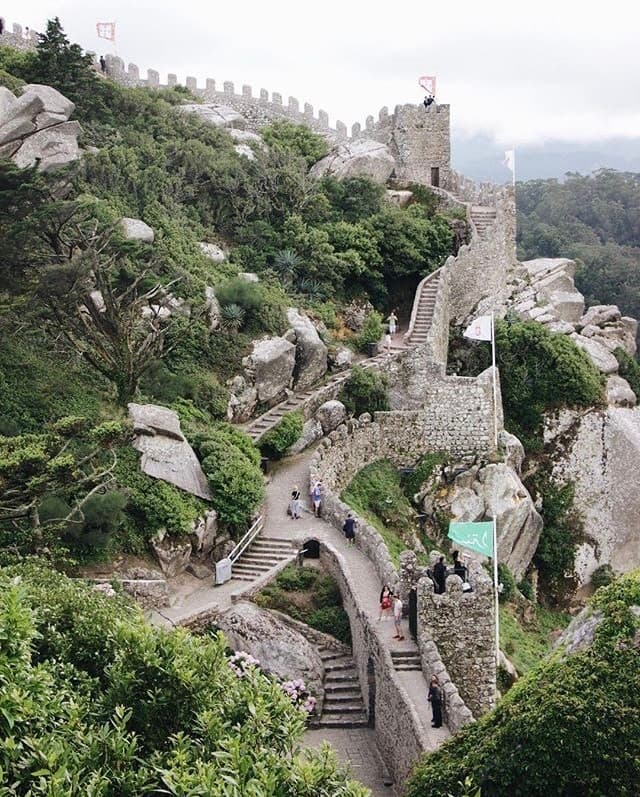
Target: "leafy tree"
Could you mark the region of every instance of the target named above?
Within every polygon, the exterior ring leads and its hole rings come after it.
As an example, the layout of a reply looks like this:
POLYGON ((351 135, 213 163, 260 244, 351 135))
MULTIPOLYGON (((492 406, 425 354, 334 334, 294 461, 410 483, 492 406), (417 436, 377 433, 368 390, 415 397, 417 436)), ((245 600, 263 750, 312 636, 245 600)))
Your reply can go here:
POLYGON ((291 446, 297 441, 302 433, 304 420, 300 412, 287 413, 278 424, 264 434, 260 440, 259 447, 264 456, 274 459, 279 459, 283 457, 291 446))

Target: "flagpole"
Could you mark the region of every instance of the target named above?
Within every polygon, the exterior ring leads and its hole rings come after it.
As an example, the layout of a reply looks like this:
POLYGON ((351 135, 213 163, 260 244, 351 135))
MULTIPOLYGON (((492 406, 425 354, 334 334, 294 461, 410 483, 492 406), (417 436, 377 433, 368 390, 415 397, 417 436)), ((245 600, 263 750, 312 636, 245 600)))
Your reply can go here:
POLYGON ((496 666, 499 667, 500 655, 500 645, 499 636, 500 632, 499 623, 499 593, 498 568, 497 526, 496 519, 494 516, 493 521, 493 554, 494 586, 495 608, 495 644, 496 666))
POLYGON ((515 163, 515 145, 512 149, 513 155, 513 159, 512 180, 512 184, 515 189, 516 184, 515 163))
POLYGON ((491 334, 492 356, 493 393, 493 405, 494 427, 494 447, 497 452, 498 446, 498 432, 497 409, 497 396, 496 373, 495 335, 494 314, 492 311, 491 316, 491 334))

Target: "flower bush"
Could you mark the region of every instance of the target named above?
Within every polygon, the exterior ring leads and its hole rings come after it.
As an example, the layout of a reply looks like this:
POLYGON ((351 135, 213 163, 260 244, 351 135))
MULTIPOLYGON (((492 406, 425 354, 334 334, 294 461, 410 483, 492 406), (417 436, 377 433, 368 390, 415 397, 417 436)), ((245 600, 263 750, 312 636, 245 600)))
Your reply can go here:
MULTIPOLYGON (((301 678, 285 681, 273 677, 273 679, 289 698, 295 707, 309 715, 314 712, 317 701, 307 688, 305 681, 301 678)), ((231 669, 239 678, 244 678, 250 670, 257 670, 268 676, 262 670, 259 660, 254 657, 246 651, 238 651, 229 657, 228 662, 231 669)))

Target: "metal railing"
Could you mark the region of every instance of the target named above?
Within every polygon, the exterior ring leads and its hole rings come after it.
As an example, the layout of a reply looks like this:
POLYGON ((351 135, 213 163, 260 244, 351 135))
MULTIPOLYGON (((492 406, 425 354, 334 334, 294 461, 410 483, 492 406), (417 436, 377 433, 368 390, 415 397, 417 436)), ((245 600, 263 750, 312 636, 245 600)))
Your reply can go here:
POLYGON ((236 562, 238 558, 242 555, 262 529, 264 525, 264 519, 262 515, 259 515, 249 529, 231 552, 228 557, 232 564, 236 562))

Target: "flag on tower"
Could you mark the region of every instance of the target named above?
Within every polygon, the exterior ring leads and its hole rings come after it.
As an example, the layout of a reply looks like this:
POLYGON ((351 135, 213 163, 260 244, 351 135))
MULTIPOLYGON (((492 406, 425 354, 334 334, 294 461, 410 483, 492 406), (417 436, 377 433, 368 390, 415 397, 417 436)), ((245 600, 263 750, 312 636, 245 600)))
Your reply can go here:
POLYGON ((515 186, 515 149, 505 150, 505 157, 503 161, 503 165, 507 167, 511 171, 512 177, 512 182, 515 186))
POLYGON ((488 522, 450 522, 448 536, 455 542, 469 549, 490 557, 494 556, 493 537, 493 530, 494 526, 493 521, 488 522))
POLYGON ((116 22, 98 22, 96 24, 97 36, 110 41, 115 42, 115 32, 116 22))
POLYGON ((430 95, 435 96, 436 92, 436 76, 425 76, 420 77, 418 82, 421 87, 430 95))
POLYGON ((463 336, 469 339, 475 340, 492 341, 493 337, 492 332, 492 317, 489 315, 479 317, 472 322, 463 333, 463 336))

